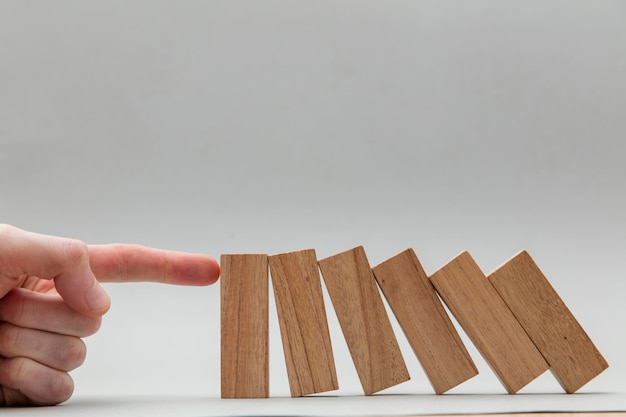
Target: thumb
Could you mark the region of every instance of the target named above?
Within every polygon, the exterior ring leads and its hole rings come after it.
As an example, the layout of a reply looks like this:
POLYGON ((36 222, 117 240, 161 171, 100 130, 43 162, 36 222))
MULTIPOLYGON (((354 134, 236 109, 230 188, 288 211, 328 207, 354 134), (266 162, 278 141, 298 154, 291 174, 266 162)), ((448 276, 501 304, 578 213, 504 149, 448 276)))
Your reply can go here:
POLYGON ((98 282, 90 268, 89 261, 89 252, 86 244, 77 240, 43 235, 26 231, 7 225, 0 225, 0 298, 7 294, 11 289, 21 285, 27 277, 35 277, 48 280, 54 280, 57 292, 71 308, 80 313, 90 316, 99 316, 105 313, 110 305, 110 299, 98 282))

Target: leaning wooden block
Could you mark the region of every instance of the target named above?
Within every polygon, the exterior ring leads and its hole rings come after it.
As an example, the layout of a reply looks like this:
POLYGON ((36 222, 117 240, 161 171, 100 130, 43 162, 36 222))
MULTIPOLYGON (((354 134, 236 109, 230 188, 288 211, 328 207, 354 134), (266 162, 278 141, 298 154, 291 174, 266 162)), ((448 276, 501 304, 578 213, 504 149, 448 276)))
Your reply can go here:
POLYGON ((222 255, 220 287, 221 301, 221 398, 269 398, 269 375, 268 366, 269 360, 268 339, 268 260, 265 254, 243 254, 241 255, 222 255))
POLYGON ((321 282, 315 251, 311 249, 302 251, 270 256, 269 260, 272 282, 277 308, 279 322, 291 393, 295 397, 338 389, 338 385, 322 291, 321 282))
POLYGON ((410 379, 406 366, 381 298, 364 250, 361 246, 319 261, 320 268, 363 388, 366 396, 410 379))
POLYGON ((545 358, 550 366, 553 374, 567 393, 573 393, 607 368, 607 363, 573 315, 526 251, 522 251, 510 260, 490 274, 488 278, 545 358))
POLYGON ((431 281, 449 308, 509 393, 515 393, 549 368, 544 359, 515 317, 468 252, 463 252, 431 276, 431 281))
POLYGON ((434 389, 440 395, 479 373, 446 312, 413 250, 409 249, 373 268, 376 279, 434 389))

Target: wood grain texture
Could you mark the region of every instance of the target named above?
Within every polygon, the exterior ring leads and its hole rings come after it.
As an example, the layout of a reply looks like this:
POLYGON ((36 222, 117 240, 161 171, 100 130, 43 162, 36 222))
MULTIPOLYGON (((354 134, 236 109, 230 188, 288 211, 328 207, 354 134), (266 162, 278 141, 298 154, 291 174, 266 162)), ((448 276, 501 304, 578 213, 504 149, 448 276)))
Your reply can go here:
POLYGON ((463 252, 431 276, 431 281, 449 308, 509 393, 515 393, 549 368, 546 362, 526 333, 469 253, 463 252))
POLYGON ((413 250, 408 249, 373 268, 374 275, 401 327, 420 362, 436 393, 440 395, 479 373, 439 299, 435 289, 429 280, 413 250))
POLYGON ((553 374, 567 393, 574 393, 609 366, 582 327, 570 311, 528 253, 523 251, 490 274, 488 278, 545 358, 550 366, 553 374))
POLYGON ((320 268, 365 394, 369 395, 410 379, 408 372, 364 250, 361 246, 319 261, 320 268))
POLYGON ((243 254, 239 255, 222 255, 220 287, 221 301, 221 398, 269 398, 269 371, 268 302, 269 296, 268 263, 267 254, 243 254))
POLYGON ((338 384, 322 291, 320 275, 315 250, 307 250, 270 256, 269 262, 273 288, 276 302, 282 341, 291 393, 292 397, 296 397, 338 389, 338 384))

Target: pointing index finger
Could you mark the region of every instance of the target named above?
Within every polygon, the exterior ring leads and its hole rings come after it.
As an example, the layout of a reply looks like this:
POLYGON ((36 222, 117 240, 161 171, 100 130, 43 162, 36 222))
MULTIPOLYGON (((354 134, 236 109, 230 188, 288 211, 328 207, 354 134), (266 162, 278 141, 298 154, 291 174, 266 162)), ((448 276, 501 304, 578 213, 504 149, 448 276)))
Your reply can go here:
POLYGON ((220 272, 219 264, 211 257, 206 255, 148 248, 144 246, 128 244, 109 244, 105 245, 92 245, 88 246, 90 266, 99 282, 151 282, 181 285, 195 285, 199 286, 212 284, 218 279, 220 272))

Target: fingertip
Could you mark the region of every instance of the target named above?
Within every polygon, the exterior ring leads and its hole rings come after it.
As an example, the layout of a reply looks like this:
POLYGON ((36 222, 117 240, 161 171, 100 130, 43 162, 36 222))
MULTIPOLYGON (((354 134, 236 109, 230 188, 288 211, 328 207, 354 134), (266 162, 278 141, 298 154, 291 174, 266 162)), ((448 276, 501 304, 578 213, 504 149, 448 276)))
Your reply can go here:
POLYGON ((154 282, 158 282, 176 285, 207 286, 216 282, 220 275, 220 267, 216 260, 207 255, 176 252, 168 252, 168 257, 167 266, 159 279, 154 282))
POLYGON ((209 264, 209 272, 207 276, 208 277, 207 284, 208 286, 217 282, 220 276, 221 271, 219 263, 213 258, 208 258, 210 259, 209 264))
POLYGON ((195 258, 199 261, 195 277, 193 277, 193 285, 198 285, 205 286, 214 284, 218 279, 220 275, 220 266, 215 259, 209 256, 205 255, 195 255, 199 258, 195 258))
POLYGON ((211 257, 206 255, 195 254, 189 256, 181 267, 176 275, 178 276, 175 283, 183 285, 204 286, 212 285, 214 283, 218 280, 220 273, 220 267, 216 260, 211 257))

